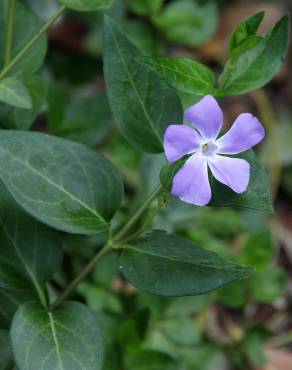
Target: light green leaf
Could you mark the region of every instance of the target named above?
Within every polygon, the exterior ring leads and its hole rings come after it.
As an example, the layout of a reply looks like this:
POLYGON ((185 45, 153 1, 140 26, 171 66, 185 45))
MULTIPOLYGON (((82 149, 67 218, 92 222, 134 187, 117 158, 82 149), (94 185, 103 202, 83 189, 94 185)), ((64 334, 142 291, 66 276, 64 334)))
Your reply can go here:
POLYGON ((53 276, 60 266, 62 258, 62 248, 58 233, 54 230, 40 223, 26 214, 11 197, 8 192, 0 182, 0 238, 1 242, 0 247, 0 290, 4 290, 0 295, 0 304, 2 295, 8 300, 11 293, 13 296, 15 292, 24 293, 23 298, 34 296, 33 292, 29 293, 34 289, 43 300, 44 298, 43 288, 46 281, 53 276))
POLYGON ((146 57, 142 58, 142 62, 149 66, 152 69, 173 88, 185 93, 199 95, 216 94, 216 90, 214 86, 215 77, 212 71, 204 65, 196 61, 189 58, 176 58, 146 57))
POLYGON ((244 93, 259 88, 267 83, 277 73, 281 66, 288 51, 289 39, 289 18, 286 14, 270 31, 264 38, 253 36, 249 37, 236 48, 233 50, 231 58, 227 63, 219 80, 220 83, 219 90, 222 95, 235 95, 244 93))
POLYGON ((49 370, 80 370, 101 370, 103 359, 103 346, 97 316, 85 306, 76 302, 67 302, 62 306, 53 312, 47 312, 43 307, 32 301, 21 306, 17 312, 13 320, 10 334, 11 338, 13 351, 16 363, 19 370, 34 370, 38 369, 49 370))
MULTIPOLYGON (((35 13, 25 4, 21 1, 17 0, 15 2, 15 12, 13 28, 12 58, 16 56, 20 50, 24 47, 41 28, 42 24, 35 13)), ((10 71, 10 74, 21 71, 23 72, 32 73, 39 69, 43 62, 46 52, 46 48, 47 44, 45 35, 43 35, 34 45, 15 65, 10 71)), ((0 4, 0 64, 3 63, 4 50, 5 46, 6 23, 7 15, 7 5, 9 0, 2 0, 0 4)))
POLYGON ((0 330, 0 370, 6 370, 8 369, 8 365, 11 364, 12 360, 11 348, 10 347, 9 333, 5 330, 0 330))
POLYGON ((139 15, 151 15, 159 11, 164 1, 165 0, 142 0, 144 1, 138 0, 127 0, 128 7, 134 12, 139 15))
MULTIPOLYGON (((269 213, 274 213, 271 190, 269 180, 265 169, 261 163, 257 159, 252 150, 246 152, 236 155, 237 158, 241 158, 246 160, 249 162, 251 169, 251 175, 249 184, 247 189, 244 193, 240 194, 235 193, 229 188, 215 179, 212 175, 209 177, 211 186, 212 194, 211 202, 209 204, 210 206, 221 207, 247 208, 269 213)), ((173 178, 174 176, 184 163, 186 159, 185 158, 173 164, 168 164, 163 167, 161 171, 160 178, 161 183, 168 193, 171 191, 173 178)))
POLYGON ((64 5, 70 9, 78 11, 95 11, 100 10, 107 9, 111 6, 112 2, 112 0, 59 0, 60 3, 64 5))
POLYGON ((133 242, 129 245, 126 245, 120 259, 120 269, 124 276, 135 286, 142 290, 152 294, 163 296, 182 296, 203 294, 246 277, 252 270, 224 259, 213 252, 195 245, 192 241, 175 235, 169 235, 165 232, 161 231, 156 231, 133 242))
POLYGON ((138 149, 152 153, 158 153, 163 151, 163 137, 166 127, 172 122, 181 122, 182 118, 182 108, 178 97, 159 77, 138 61, 143 56, 136 46, 131 42, 126 37, 109 17, 105 17, 104 28, 104 70, 110 104, 117 124, 122 133, 129 142, 138 149))
POLYGON ((261 11, 251 16, 239 24, 233 32, 230 39, 229 44, 229 51, 231 52, 239 45, 248 38, 248 37, 256 34, 261 23, 264 17, 265 12, 261 11))
POLYGON ((31 97, 32 103, 31 109, 13 108, 7 113, 1 117, 1 124, 5 127, 12 129, 17 129, 28 130, 31 126, 36 118, 44 101, 46 93, 46 89, 45 85, 43 81, 39 76, 35 75, 26 75, 21 79, 24 85, 28 91, 31 97))
POLYGON ((13 77, 8 77, 0 80, 0 101, 10 105, 15 106, 20 108, 29 109, 32 107, 32 101, 29 92, 21 81, 13 77))
POLYGON ((218 10, 215 2, 208 2, 199 6, 194 0, 175 0, 169 2, 162 10, 161 12, 152 18, 154 23, 165 35, 170 41, 179 43, 191 47, 198 46, 207 41, 213 35, 217 28, 218 20, 218 10))
POLYGON ((0 135, 0 177, 16 201, 28 212, 38 219, 55 228, 72 233, 89 234, 97 234, 108 230, 110 220, 121 204, 123 192, 123 187, 121 177, 114 166, 102 156, 82 145, 40 133, 8 130, 10 131, 1 130, 0 135))

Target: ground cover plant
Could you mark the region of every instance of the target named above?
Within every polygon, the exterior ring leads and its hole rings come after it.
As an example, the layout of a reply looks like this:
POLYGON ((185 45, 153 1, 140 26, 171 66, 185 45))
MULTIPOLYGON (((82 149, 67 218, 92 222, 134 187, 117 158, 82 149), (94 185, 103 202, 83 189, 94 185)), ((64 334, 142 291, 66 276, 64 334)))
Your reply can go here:
POLYGON ((2 0, 0 8, 0 370, 175 370, 282 369, 291 359, 290 351, 282 349, 291 342, 289 275, 291 268, 291 233, 289 228, 291 195, 291 129, 289 125, 289 75, 288 61, 290 18, 284 4, 276 7, 250 2, 242 7, 237 1, 153 0, 2 0))

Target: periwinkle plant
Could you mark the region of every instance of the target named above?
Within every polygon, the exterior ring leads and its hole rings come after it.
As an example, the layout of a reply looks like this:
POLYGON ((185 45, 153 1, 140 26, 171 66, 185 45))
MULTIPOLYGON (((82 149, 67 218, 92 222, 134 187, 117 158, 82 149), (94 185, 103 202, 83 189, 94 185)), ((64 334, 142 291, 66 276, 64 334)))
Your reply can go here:
POLYGON ((18 0, 4 0, 0 6, 1 34, 5 34, 5 41, 0 40, 1 62, 0 82, 1 122, 3 127, 0 131, 0 315, 3 334, 8 349, 5 361, 0 358, 0 369, 15 367, 20 370, 69 370, 73 369, 98 370, 103 368, 104 346, 97 317, 87 306, 75 301, 69 301, 79 283, 85 279, 106 254, 113 253, 119 256, 120 271, 131 283, 143 291, 162 296, 182 296, 203 294, 246 277, 253 269, 228 260, 182 237, 159 230, 153 230, 143 235, 146 225, 136 226, 155 200, 165 205, 172 194, 193 205, 214 205, 250 208, 269 213, 273 211, 269 182, 265 170, 250 149, 264 138, 264 130, 259 121, 249 113, 241 114, 227 133, 218 138, 223 122, 223 114, 214 98, 232 94, 238 95, 262 86, 270 80, 280 67, 287 52, 289 23, 287 15, 283 17, 265 37, 258 37, 258 42, 251 45, 250 41, 256 33, 263 15, 253 16, 242 22, 232 34, 230 49, 231 56, 219 80, 219 88, 215 87, 213 72, 203 65, 189 58, 144 57, 141 51, 122 31, 111 17, 104 15, 104 70, 107 93, 113 115, 121 134, 136 149, 153 154, 165 152, 168 162, 161 171, 161 182, 117 232, 111 221, 121 207, 123 198, 123 181, 118 169, 105 157, 82 144, 29 130, 44 103, 44 80, 36 74, 44 59, 46 47, 45 32, 68 9, 76 11, 104 11, 111 6, 111 0, 59 0, 61 5, 45 24, 41 24, 31 8, 18 0), (65 289, 56 297, 51 293, 50 282, 55 273, 61 269, 62 249, 59 231, 72 234, 99 236, 105 245, 96 247, 96 254, 65 289), (181 91, 193 94, 194 105, 185 111, 185 117, 194 127, 183 125, 183 109, 179 95, 181 91), (35 33, 28 39, 21 31, 26 17, 35 33))

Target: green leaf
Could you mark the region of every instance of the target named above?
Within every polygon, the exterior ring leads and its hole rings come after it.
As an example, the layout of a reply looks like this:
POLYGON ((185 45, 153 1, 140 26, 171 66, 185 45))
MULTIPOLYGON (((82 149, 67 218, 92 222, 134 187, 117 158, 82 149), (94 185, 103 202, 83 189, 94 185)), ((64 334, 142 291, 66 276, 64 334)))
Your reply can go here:
POLYGON ((36 118, 45 99, 46 92, 46 88, 44 82, 39 76, 35 75, 27 75, 22 78, 22 82, 28 91, 31 97, 32 103, 31 109, 13 108, 5 115, 1 118, 1 122, 4 127, 11 129, 15 129, 28 130, 31 126, 36 118))
POLYGON ((103 359, 103 346, 97 316, 85 306, 76 302, 67 302, 62 306, 53 312, 48 312, 41 306, 34 302, 29 302, 21 306, 17 312, 13 320, 10 334, 11 338, 13 351, 17 367, 21 370, 34 370, 38 369, 59 370, 71 369, 96 370, 101 370, 103 359))
POLYGON ((0 135, 0 177, 16 201, 28 212, 38 219, 55 228, 72 233, 89 234, 97 234, 108 230, 110 220, 121 204, 123 192, 122 179, 114 166, 104 157, 80 144, 36 132, 10 131, 1 130, 0 135))
MULTIPOLYGON (((14 58, 19 52, 32 38, 41 29, 42 24, 35 13, 25 4, 23 2, 16 0, 15 3, 15 11, 13 29, 12 58, 14 58)), ((43 62, 46 52, 47 42, 44 34, 34 45, 14 66, 9 73, 12 74, 16 72, 19 73, 20 71, 25 72, 32 73, 39 69, 43 62)), ((7 11, 8 0, 2 0, 0 6, 0 64, 3 62, 5 43, 7 11)))
POLYGON ((127 3, 129 8, 134 12, 139 15, 151 15, 159 11, 164 1, 165 0, 142 0, 144 1, 138 0, 128 0, 127 3))
POLYGON ((0 289, 6 290, 0 294, 5 296, 5 293, 9 295, 17 292, 24 293, 24 297, 33 295, 30 291, 35 290, 43 300, 45 294, 43 293, 44 283, 57 271, 61 264, 62 256, 62 248, 58 233, 54 230, 40 223, 26 214, 11 197, 8 192, 0 182, 0 237, 1 241, 0 248, 0 289))
POLYGON ((250 293, 252 297, 256 302, 265 303, 271 303, 282 296, 284 292, 285 285, 287 281, 287 277, 284 269, 276 266, 268 266, 257 270, 255 274, 251 277, 250 282, 250 293))
POLYGON ((190 240, 174 235, 169 235, 165 232, 161 231, 156 231, 137 240, 129 245, 126 245, 120 259, 120 269, 124 276, 135 286, 142 290, 152 294, 164 296, 182 296, 203 294, 246 277, 252 270, 229 261, 210 251, 196 245, 190 240))
POLYGON ((196 61, 189 58, 177 57, 179 58, 144 57, 146 58, 142 58, 142 62, 149 66, 152 69, 173 88, 185 93, 199 95, 216 94, 216 90, 214 86, 215 77, 212 71, 204 65, 196 61))
POLYGON ((259 88, 267 83, 277 73, 281 66, 288 51, 289 39, 289 16, 285 14, 264 38, 253 36, 249 37, 236 48, 233 50, 231 58, 227 63, 219 80, 220 84, 219 88, 221 95, 235 95, 244 93, 259 88))
POLYGON ((10 345, 9 334, 8 332, 4 330, 0 330, 0 370, 6 370, 8 369, 8 365, 11 364, 12 358, 11 350, 10 345))
MULTIPOLYGON (((268 213, 272 213, 274 212, 270 185, 266 171, 262 164, 258 161, 252 150, 236 155, 237 158, 241 158, 246 160, 249 162, 251 169, 250 181, 247 190, 241 194, 234 193, 230 188, 219 182, 210 174, 209 178, 212 192, 212 197, 209 206, 222 207, 244 208, 256 210, 268 213)), ((182 166, 186 159, 183 159, 171 165, 167 164, 161 169, 160 179, 161 183, 166 190, 166 191, 170 192, 171 190, 173 178, 177 172, 182 166)))
POLYGON ((272 262, 273 256, 274 258, 275 248, 274 242, 270 231, 267 229, 265 229, 252 234, 251 234, 248 239, 242 250, 241 255, 241 261, 247 264, 256 268, 261 268, 272 262))
POLYGON ((106 137, 112 125, 112 119, 110 110, 106 95, 105 93, 100 93, 80 94, 80 93, 70 96, 59 86, 56 85, 51 88, 48 101, 49 105, 48 110, 48 122, 51 129, 54 134, 70 140, 78 141, 93 147, 101 143, 106 137))
POLYGON ((239 24, 233 32, 230 39, 229 44, 229 51, 231 52, 239 45, 249 37, 249 36, 256 35, 256 34, 265 14, 265 12, 261 11, 251 16, 239 24))
POLYGON ((141 150, 152 153, 158 153, 163 151, 163 137, 166 127, 172 122, 181 122, 182 118, 182 109, 180 101, 176 94, 164 82, 159 79, 157 75, 139 62, 142 55, 136 46, 131 42, 126 37, 109 17, 105 17, 104 26, 104 70, 110 104, 115 119, 119 128, 126 139, 135 147, 141 150))
POLYGON ((144 349, 139 352, 133 357, 128 366, 128 370, 158 370, 156 369, 163 370, 178 370, 178 365, 173 358, 169 355, 165 353, 148 349, 144 349))
POLYGON ((14 77, 8 77, 0 80, 0 101, 10 105, 15 106, 20 108, 29 109, 32 107, 32 101, 28 91, 22 82, 14 77))
POLYGON ((218 10, 215 2, 208 2, 199 6, 197 3, 192 0, 176 0, 168 3, 161 12, 153 17, 154 24, 161 30, 170 41, 175 42, 191 47, 198 46, 206 42, 213 35, 217 28, 218 20, 218 10))
POLYGON ((77 11, 95 11, 100 10, 107 9, 111 6, 112 2, 112 0, 59 0, 60 3, 64 5, 70 9, 77 11))

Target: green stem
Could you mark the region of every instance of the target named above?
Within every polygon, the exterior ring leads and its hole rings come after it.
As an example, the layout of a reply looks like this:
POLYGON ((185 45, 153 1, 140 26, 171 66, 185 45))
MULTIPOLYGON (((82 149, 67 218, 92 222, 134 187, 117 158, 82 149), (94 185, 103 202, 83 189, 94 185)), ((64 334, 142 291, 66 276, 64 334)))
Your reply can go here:
POLYGON ((65 6, 61 6, 48 20, 44 25, 26 45, 19 52, 9 63, 8 65, 3 68, 0 74, 0 79, 2 79, 18 62, 32 47, 42 36, 49 28, 62 14, 65 10, 66 8, 65 6))
POLYGON ((8 65, 11 59, 12 50, 13 36, 14 15, 15 5, 15 0, 9 0, 7 18, 7 24, 6 39, 5 43, 4 60, 4 67, 8 65))
POLYGON ((103 256, 109 252, 112 248, 112 247, 111 243, 107 243, 103 248, 99 250, 97 254, 94 257, 85 267, 81 272, 70 284, 59 297, 53 304, 50 308, 50 311, 53 311, 55 309, 67 299, 75 289, 78 284, 93 270, 96 264, 101 258, 103 256))
POLYGON ((123 228, 118 232, 116 236, 111 240, 101 249, 97 253, 94 257, 85 267, 81 272, 70 284, 59 297, 50 307, 50 311, 54 310, 66 300, 74 291, 77 286, 94 268, 97 262, 107 253, 114 248, 114 243, 119 242, 139 219, 143 214, 148 207, 156 197, 160 194, 162 190, 161 186, 160 186, 152 192, 146 199, 140 207, 123 228))

